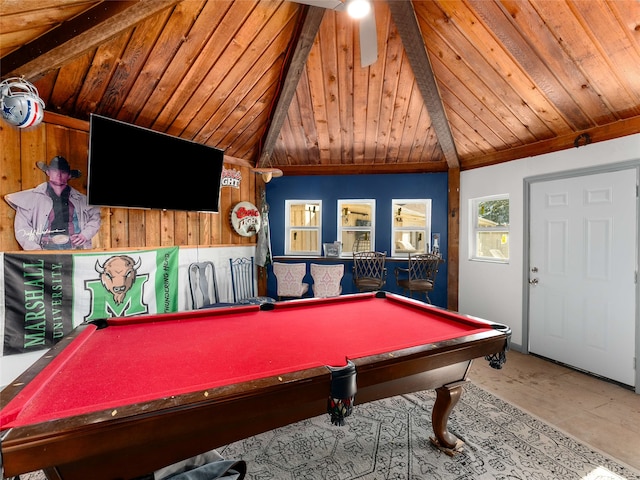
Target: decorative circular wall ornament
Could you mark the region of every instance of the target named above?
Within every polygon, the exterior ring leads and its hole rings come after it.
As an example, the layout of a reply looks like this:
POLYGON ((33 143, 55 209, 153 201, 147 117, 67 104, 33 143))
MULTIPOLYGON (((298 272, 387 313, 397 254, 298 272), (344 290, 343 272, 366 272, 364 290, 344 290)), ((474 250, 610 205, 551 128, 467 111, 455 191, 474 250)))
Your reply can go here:
POLYGON ((242 236, 249 237, 257 234, 261 227, 261 216, 260 212, 256 206, 249 202, 244 201, 236 204, 231 211, 231 224, 236 233, 242 236))

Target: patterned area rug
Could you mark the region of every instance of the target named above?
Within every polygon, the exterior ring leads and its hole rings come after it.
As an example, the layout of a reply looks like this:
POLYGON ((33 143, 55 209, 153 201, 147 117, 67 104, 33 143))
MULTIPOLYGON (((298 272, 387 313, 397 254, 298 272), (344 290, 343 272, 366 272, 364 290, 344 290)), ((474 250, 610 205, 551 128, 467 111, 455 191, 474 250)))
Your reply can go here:
POLYGON ((431 390, 360 405, 356 406, 345 427, 336 427, 330 424, 327 416, 320 416, 234 443, 218 450, 224 458, 244 459, 248 465, 247 480, 380 480, 384 479, 405 480, 515 480, 519 479, 536 480, 640 480, 640 473, 558 431, 539 420, 472 384, 468 384, 449 421, 449 430, 465 442, 462 452, 452 457, 433 446, 429 440, 432 435, 431 412, 436 393, 431 390))
MULTIPOLYGON (((323 415, 239 441, 217 450, 222 456, 229 459, 245 459, 248 467, 247 480, 524 480, 640 480, 640 472, 578 441, 472 384, 467 384, 461 399, 450 415, 449 430, 465 442, 462 452, 452 457, 433 446, 429 440, 432 435, 431 412, 436 393, 430 390, 356 406, 345 427, 332 426, 327 415, 323 415)), ((43 480, 41 472, 20 476, 24 480, 43 480)))

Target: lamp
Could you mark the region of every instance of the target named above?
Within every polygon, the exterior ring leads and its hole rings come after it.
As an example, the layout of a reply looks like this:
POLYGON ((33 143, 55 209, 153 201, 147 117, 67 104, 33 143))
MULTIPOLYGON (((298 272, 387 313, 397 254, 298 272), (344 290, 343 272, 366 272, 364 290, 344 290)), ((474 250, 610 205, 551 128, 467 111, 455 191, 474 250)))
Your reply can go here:
POLYGON ((357 19, 361 19, 368 15, 371 9, 371 5, 369 0, 351 0, 347 2, 347 11, 350 17, 357 19))

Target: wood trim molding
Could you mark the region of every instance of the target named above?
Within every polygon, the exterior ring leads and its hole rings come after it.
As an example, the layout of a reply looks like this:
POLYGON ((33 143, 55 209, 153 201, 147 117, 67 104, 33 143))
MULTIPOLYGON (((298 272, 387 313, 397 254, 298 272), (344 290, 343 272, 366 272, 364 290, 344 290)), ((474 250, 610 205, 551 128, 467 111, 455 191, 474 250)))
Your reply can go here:
POLYGON ((449 169, 448 180, 448 231, 447 254, 447 307, 449 310, 458 311, 459 305, 459 274, 460 252, 459 246, 460 234, 460 169, 449 169))
POLYGON ((574 142, 579 135, 588 134, 591 139, 591 143, 595 143, 640 133, 640 116, 577 132, 573 132, 565 135, 523 146, 510 148, 509 150, 489 153, 485 155, 473 158, 464 159, 462 165, 462 170, 468 170, 534 156, 555 152, 572 148, 576 148, 574 142))
POLYGON ((282 170, 285 176, 322 175, 344 175, 367 174, 392 174, 415 173, 436 173, 448 171, 447 164, 444 161, 440 162, 432 162, 410 163, 402 164, 398 163, 392 164, 362 164, 340 165, 308 165, 286 166, 279 165, 278 168, 282 170))
POLYGON ((62 126, 73 129, 82 131, 89 132, 90 123, 87 121, 81 120, 51 112, 45 110, 43 120, 45 123, 50 124, 62 126))

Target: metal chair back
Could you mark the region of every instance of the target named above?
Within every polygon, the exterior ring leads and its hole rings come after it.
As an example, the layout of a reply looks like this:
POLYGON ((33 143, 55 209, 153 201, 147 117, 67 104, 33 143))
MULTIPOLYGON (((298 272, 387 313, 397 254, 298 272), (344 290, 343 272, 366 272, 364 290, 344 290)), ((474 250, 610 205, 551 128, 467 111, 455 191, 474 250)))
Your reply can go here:
POLYGON ((386 252, 380 252, 368 251, 366 252, 354 252, 353 280, 356 287, 359 291, 373 291, 382 289, 386 282, 387 270, 385 266, 386 258, 386 252))
POLYGON ((427 302, 432 303, 428 295, 434 288, 439 267, 443 260, 439 255, 433 254, 421 254, 411 255, 410 253, 408 261, 408 268, 403 268, 397 267, 395 270, 397 284, 404 290, 408 290, 410 298, 414 292, 420 292, 425 294, 427 302))

